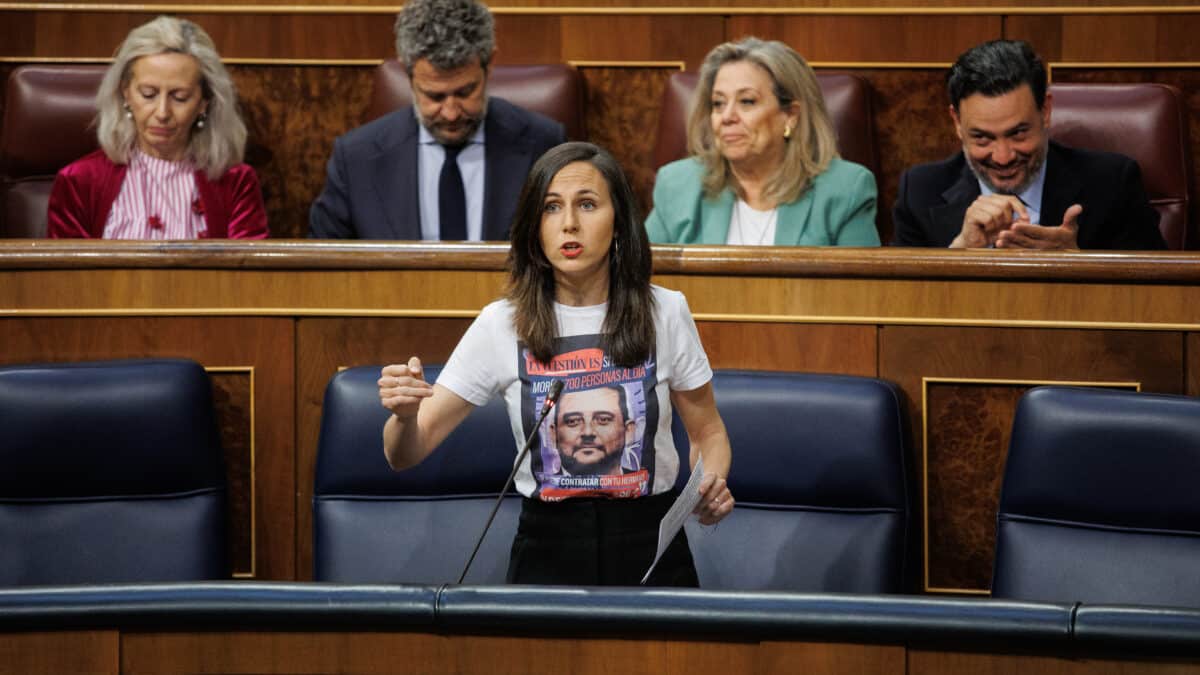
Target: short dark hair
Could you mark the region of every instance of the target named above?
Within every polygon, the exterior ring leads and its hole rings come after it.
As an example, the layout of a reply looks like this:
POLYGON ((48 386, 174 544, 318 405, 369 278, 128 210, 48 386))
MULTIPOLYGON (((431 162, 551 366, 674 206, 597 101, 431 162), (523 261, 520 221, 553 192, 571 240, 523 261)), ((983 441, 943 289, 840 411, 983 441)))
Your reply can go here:
POLYGON ((963 53, 952 66, 946 77, 947 89, 951 105, 957 111, 962 100, 978 92, 989 97, 1002 95, 1012 91, 1024 84, 1030 87, 1038 110, 1043 108, 1047 86, 1047 75, 1045 65, 1027 42, 1011 40, 994 40, 979 45, 963 53))
POLYGON ((543 362, 552 357, 553 341, 557 334, 554 269, 542 249, 540 233, 545 197, 552 181, 562 168, 574 162, 587 162, 598 170, 608 185, 614 212, 612 248, 609 253, 609 291, 607 312, 603 324, 604 344, 617 365, 632 366, 644 361, 650 356, 655 344, 653 316, 654 302, 650 283, 652 270, 651 249, 633 191, 620 165, 612 155, 598 146, 584 142, 567 142, 547 151, 531 168, 520 196, 510 229, 511 245, 508 260, 511 285, 507 296, 515 306, 514 328, 534 356, 543 362))
POLYGON ((417 61, 425 58, 438 70, 452 70, 466 65, 477 57, 483 69, 487 69, 495 47, 494 24, 492 15, 486 6, 475 0, 408 0, 403 6, 395 21, 396 47, 398 56, 405 66, 410 76, 417 61))
POLYGON ((618 397, 618 404, 622 418, 622 425, 626 424, 633 419, 628 407, 627 393, 624 385, 614 384, 602 386, 601 389, 606 389, 615 391, 618 397))

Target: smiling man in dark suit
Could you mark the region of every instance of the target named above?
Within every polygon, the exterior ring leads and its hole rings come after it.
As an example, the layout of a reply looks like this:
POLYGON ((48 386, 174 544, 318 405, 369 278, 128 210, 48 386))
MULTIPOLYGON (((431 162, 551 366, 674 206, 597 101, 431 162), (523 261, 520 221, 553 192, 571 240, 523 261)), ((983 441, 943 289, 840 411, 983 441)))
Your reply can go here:
POLYGON ((893 213, 896 245, 964 248, 1099 249, 1163 249, 1166 245, 1158 229, 1158 214, 1148 202, 1137 163, 1123 155, 1070 148, 1048 140, 1052 106, 1044 64, 1026 42, 999 40, 977 46, 960 56, 947 76, 951 118, 963 150, 945 161, 915 166, 903 174, 893 213))
POLYGON ((406 67, 413 88, 414 106, 399 109, 348 133, 336 140, 327 168, 326 186, 310 210, 310 236, 318 238, 397 239, 406 240, 507 240, 510 221, 525 178, 532 163, 548 149, 566 140, 563 125, 486 94, 488 69, 495 47, 493 19, 488 9, 474 0, 411 0, 404 5, 396 21, 397 52, 406 67))

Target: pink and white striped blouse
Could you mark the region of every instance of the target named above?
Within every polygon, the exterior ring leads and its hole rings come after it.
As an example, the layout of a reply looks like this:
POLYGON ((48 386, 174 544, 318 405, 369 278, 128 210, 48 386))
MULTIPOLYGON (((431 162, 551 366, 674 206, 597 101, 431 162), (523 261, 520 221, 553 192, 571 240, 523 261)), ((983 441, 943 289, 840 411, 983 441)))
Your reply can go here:
POLYGON ((192 239, 202 237, 207 230, 194 176, 195 168, 187 161, 173 162, 152 157, 135 149, 130 152, 129 166, 119 194, 110 212, 103 234, 105 239, 147 239, 151 240, 192 239))

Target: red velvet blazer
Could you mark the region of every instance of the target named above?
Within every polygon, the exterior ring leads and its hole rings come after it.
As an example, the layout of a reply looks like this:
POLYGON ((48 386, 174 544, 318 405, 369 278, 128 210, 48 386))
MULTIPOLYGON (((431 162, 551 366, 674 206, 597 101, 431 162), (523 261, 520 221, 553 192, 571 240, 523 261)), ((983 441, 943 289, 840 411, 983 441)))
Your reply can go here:
MULTIPOLYGON (((72 163, 58 172, 49 197, 47 234, 51 238, 101 238, 111 209, 119 193, 125 177, 127 166, 114 164, 100 149, 72 163)), ((246 164, 238 164, 229 169, 215 182, 209 181, 201 170, 194 174, 207 228, 205 238, 233 238, 262 239, 268 236, 267 219, 260 187, 254 170, 246 164)))

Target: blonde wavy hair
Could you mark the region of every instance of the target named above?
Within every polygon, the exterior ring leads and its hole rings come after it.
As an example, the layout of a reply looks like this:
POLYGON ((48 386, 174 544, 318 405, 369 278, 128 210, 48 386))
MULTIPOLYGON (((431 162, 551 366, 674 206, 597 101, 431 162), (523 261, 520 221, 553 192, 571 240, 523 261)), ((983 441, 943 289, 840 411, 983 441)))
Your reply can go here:
POLYGON ((800 105, 800 122, 785 145, 783 164, 764 188, 763 196, 777 204, 795 201, 818 175, 838 156, 836 134, 830 121, 815 73, 799 54, 784 43, 748 37, 738 41, 721 44, 708 53, 700 70, 699 83, 691 101, 687 129, 689 150, 705 167, 703 186, 706 196, 712 200, 729 187, 740 194, 740 187, 728 163, 715 143, 711 120, 712 94, 717 71, 727 63, 746 62, 758 65, 769 74, 774 84, 774 93, 781 107, 786 108, 795 102, 800 105))
POLYGON ((124 92, 132 78, 132 65, 138 58, 164 53, 180 53, 194 57, 200 66, 202 94, 208 103, 204 129, 192 127, 186 157, 213 181, 231 167, 243 161, 247 135, 247 130, 238 112, 235 87, 217 52, 213 41, 205 31, 193 22, 166 16, 161 16, 132 30, 115 53, 114 61, 105 74, 96 97, 98 142, 105 153, 115 164, 128 164, 130 151, 136 146, 137 134, 134 122, 126 116, 124 108, 124 92))

